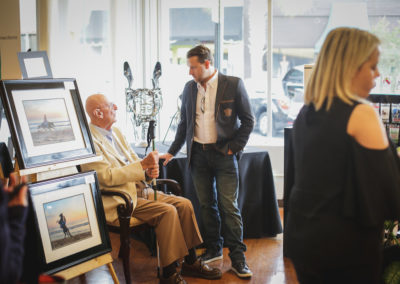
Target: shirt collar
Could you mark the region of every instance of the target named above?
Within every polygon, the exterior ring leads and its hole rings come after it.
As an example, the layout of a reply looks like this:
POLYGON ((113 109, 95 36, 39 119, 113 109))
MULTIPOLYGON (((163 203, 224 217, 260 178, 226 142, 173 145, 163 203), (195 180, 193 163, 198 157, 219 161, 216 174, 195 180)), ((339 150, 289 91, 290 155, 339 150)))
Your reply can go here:
MULTIPOLYGON (((215 68, 215 72, 212 77, 208 80, 206 84, 207 84, 207 87, 215 88, 215 87, 217 83, 218 74, 218 70, 216 69, 215 68)), ((198 90, 199 89, 202 87, 200 83, 197 83, 198 90)))
POLYGON ((97 126, 95 125, 93 125, 97 130, 111 142, 112 142, 112 136, 113 132, 112 129, 108 130, 105 129, 97 126))

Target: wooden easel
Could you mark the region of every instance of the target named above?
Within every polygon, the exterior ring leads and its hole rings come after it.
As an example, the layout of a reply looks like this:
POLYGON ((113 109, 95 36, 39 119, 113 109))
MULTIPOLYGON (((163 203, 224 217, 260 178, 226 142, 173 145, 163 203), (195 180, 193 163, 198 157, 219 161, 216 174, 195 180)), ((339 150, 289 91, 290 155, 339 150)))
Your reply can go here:
MULTIPOLYGON (((17 161, 15 164, 15 169, 19 174, 21 176, 27 176, 29 183, 62 176, 78 173, 77 167, 75 166, 97 161, 102 160, 101 156, 92 157, 83 159, 60 163, 28 169, 19 169, 17 161)), ((69 280, 80 275, 82 275, 103 265, 107 265, 110 273, 115 284, 119 284, 119 281, 112 265, 113 259, 110 252, 97 257, 90 260, 58 272, 54 275, 63 277, 65 280, 69 280)))
POLYGON ((110 252, 80 264, 74 266, 59 272, 55 274, 55 275, 63 277, 65 280, 69 280, 73 278, 86 273, 97 268, 106 264, 108 268, 113 280, 115 284, 119 284, 119 281, 112 265, 113 260, 110 252))

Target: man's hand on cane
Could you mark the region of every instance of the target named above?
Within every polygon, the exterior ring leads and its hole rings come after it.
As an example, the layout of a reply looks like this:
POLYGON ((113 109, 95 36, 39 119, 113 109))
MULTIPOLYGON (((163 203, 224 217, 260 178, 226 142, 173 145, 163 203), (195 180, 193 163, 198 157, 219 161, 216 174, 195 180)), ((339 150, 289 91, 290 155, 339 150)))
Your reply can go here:
POLYGON ((157 151, 151 151, 141 162, 142 167, 145 171, 147 176, 153 179, 158 177, 159 175, 159 155, 157 151))
POLYGON ((153 179, 158 178, 159 174, 159 167, 154 167, 156 168, 149 168, 146 170, 146 174, 148 177, 153 179))

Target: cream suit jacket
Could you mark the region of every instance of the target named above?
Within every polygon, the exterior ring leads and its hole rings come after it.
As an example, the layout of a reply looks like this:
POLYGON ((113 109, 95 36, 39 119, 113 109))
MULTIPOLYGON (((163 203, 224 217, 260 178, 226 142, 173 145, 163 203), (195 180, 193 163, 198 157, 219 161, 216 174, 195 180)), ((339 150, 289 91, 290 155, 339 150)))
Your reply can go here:
MULTIPOLYGON (((113 138, 123 152, 125 156, 129 161, 128 163, 119 155, 107 138, 103 135, 90 123, 90 127, 97 156, 98 155, 102 155, 103 160, 81 165, 82 170, 95 170, 97 173, 101 190, 107 191, 108 190, 127 192, 133 200, 134 209, 137 203, 137 191, 135 182, 145 181, 145 174, 138 157, 134 152, 119 129, 117 127, 113 127, 113 138)), ((104 196, 102 197, 107 223, 115 225, 119 224, 117 211, 116 209, 119 204, 126 204, 121 197, 115 197, 104 196)))

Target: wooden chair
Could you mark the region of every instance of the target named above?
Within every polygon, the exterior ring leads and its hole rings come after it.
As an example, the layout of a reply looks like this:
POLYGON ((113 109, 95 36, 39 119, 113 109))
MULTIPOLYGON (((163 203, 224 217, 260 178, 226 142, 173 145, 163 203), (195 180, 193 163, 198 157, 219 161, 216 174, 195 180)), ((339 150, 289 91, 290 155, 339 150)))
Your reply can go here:
MULTIPOLYGON (((121 192, 106 190, 108 191, 102 191, 102 195, 109 196, 119 196, 125 201, 125 205, 119 205, 117 209, 118 213, 119 222, 120 226, 119 227, 108 225, 110 231, 117 232, 120 234, 120 248, 119 252, 118 257, 122 258, 125 279, 127 284, 131 284, 130 266, 130 262, 129 258, 130 254, 130 237, 132 230, 145 227, 151 227, 144 222, 132 216, 133 209, 133 202, 129 195, 125 193, 121 192), (131 217, 134 220, 131 224, 131 217)), ((174 180, 168 179, 157 179, 157 189, 168 193, 170 192, 176 195, 181 195, 182 191, 179 183, 174 180)))

